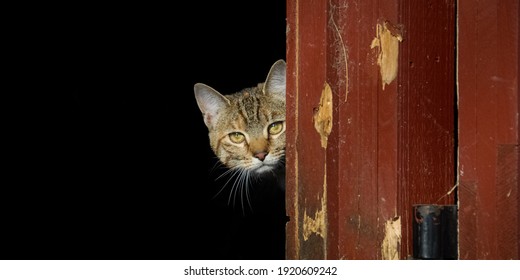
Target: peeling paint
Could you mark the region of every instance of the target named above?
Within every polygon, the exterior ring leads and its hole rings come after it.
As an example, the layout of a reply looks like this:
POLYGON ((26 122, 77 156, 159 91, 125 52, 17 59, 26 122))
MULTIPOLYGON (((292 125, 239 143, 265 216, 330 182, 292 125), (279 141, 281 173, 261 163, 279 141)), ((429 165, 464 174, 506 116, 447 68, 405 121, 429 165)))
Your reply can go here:
POLYGON ((326 159, 325 162, 324 166, 323 187, 323 195, 320 200, 321 202, 321 207, 314 213, 314 217, 311 217, 307 212, 307 207, 304 211, 303 222, 303 237, 304 241, 308 240, 313 233, 321 237, 323 241, 325 256, 327 256, 327 207, 327 170, 326 159))
POLYGON ((399 260, 399 248, 401 240, 401 221, 399 216, 398 216, 386 221, 385 226, 385 233, 383 241, 381 247, 381 254, 383 260, 399 260))
POLYGON ((315 112, 313 118, 315 128, 321 137, 321 146, 326 149, 327 148, 328 136, 330 135, 332 128, 332 110, 333 106, 332 101, 332 92, 331 88, 329 84, 325 82, 322 92, 318 108, 315 112))
POLYGON ((399 48, 398 44, 402 41, 402 36, 399 28, 386 21, 381 25, 379 22, 376 27, 376 35, 371 44, 371 49, 378 47, 379 52, 377 62, 380 68, 380 72, 382 81, 382 89, 385 90, 385 85, 389 84, 397 77, 398 69, 398 62, 399 48))
POLYGON ((314 213, 314 217, 310 217, 307 212, 307 209, 304 210, 303 231, 303 235, 304 241, 308 240, 313 233, 325 239, 326 235, 326 198, 322 196, 321 201, 321 209, 319 209, 314 213))

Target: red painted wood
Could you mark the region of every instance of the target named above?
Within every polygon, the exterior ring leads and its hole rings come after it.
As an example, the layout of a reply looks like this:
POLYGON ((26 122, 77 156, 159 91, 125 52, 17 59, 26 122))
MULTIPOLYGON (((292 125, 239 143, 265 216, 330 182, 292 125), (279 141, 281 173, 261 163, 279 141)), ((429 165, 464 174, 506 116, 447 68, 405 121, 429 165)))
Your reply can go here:
POLYGON ((338 166, 338 193, 337 224, 338 259, 380 259, 385 222, 392 219, 397 213, 396 207, 397 185, 396 159, 397 141, 396 133, 397 121, 396 105, 397 97, 395 84, 388 85, 383 92, 377 62, 377 49, 371 49, 370 45, 376 34, 376 26, 381 18, 395 21, 397 17, 397 1, 334 1, 331 7, 334 23, 330 30, 332 49, 328 52, 334 55, 334 59, 330 59, 330 80, 335 81, 334 86, 338 101, 338 117, 335 125, 334 136, 338 138, 337 159, 332 159, 338 166), (348 98, 346 98, 346 87, 343 51, 343 43, 348 56, 348 98))
MULTIPOLYGON (((385 236, 385 223, 399 216, 402 221, 401 213, 399 213, 398 200, 398 137, 398 94, 397 79, 394 83, 385 86, 383 91, 381 87, 381 81, 377 75, 378 79, 377 92, 377 160, 376 164, 377 168, 377 199, 378 205, 377 222, 378 229, 377 246, 379 247, 377 251, 377 259, 388 258, 382 255, 381 248, 385 236)), ((380 22, 384 20, 388 21, 394 24, 399 24, 398 13, 398 9, 399 1, 379 1, 374 3, 372 9, 378 11, 377 20, 374 15, 372 22, 376 20, 380 22)), ((402 259, 401 249, 398 246, 396 249, 402 259)), ((377 30, 373 29, 370 31, 374 32, 377 30)), ((372 72, 375 69, 370 68, 372 72)))
POLYGON ((476 238, 477 226, 477 216, 473 214, 477 212, 477 184, 473 181, 461 181, 458 188, 459 208, 459 250, 459 259, 477 259, 477 242, 476 238))
POLYGON ((505 259, 519 259, 518 251, 520 247, 518 245, 519 239, 519 224, 514 222, 520 218, 519 212, 518 173, 518 166, 519 154, 518 145, 498 145, 496 182, 497 186, 496 192, 497 206, 497 226, 500 230, 497 231, 497 246, 498 258, 505 259))
POLYGON ((296 129, 288 131, 287 168, 288 212, 292 219, 288 226, 287 257, 291 259, 306 258, 350 259, 381 259, 381 244, 384 237, 384 225, 387 220, 392 220, 397 214, 396 200, 397 196, 397 90, 396 83, 387 86, 383 92, 377 62, 377 50, 369 48, 376 34, 376 25, 382 18, 395 21, 397 17, 397 1, 355 1, 335 0, 331 1, 288 1, 288 38, 287 43, 288 77, 287 125, 296 129), (325 81, 331 86, 333 94, 333 128, 325 151, 322 147, 312 121, 325 81), (322 239, 317 234, 304 241, 304 213, 311 217, 322 207, 324 171, 327 175, 326 232, 322 239))
POLYGON ((296 130, 291 128, 296 128, 296 105, 297 101, 296 96, 296 80, 297 76, 296 57, 297 52, 295 45, 298 42, 295 30, 297 23, 297 1, 286 0, 287 21, 286 58, 286 124, 288 129, 286 131, 286 211, 289 218, 286 227, 286 259, 298 259, 299 255, 298 242, 298 227, 297 206, 298 202, 297 189, 297 175, 296 134, 296 130), (290 29, 292 26, 293 30, 290 29))
MULTIPOLYGON (((288 25, 287 50, 288 72, 287 119, 288 125, 287 170, 288 210, 291 220, 288 225, 287 258, 332 258, 365 259, 381 258, 381 244, 384 237, 384 222, 399 215, 403 225, 401 259, 411 254, 410 210, 413 203, 453 203, 453 194, 445 196, 454 183, 454 87, 454 49, 453 1, 398 1, 400 17, 396 20, 395 3, 372 1, 288 1, 288 25), (369 48, 376 24, 381 19, 395 20, 405 26, 404 40, 401 44, 400 68, 398 80, 383 91, 378 87, 380 83, 375 51, 369 48), (325 82, 330 84, 333 92, 334 120, 327 150, 322 148, 312 120, 325 82), (315 218, 315 214, 325 210, 325 226, 320 233, 304 235, 306 217, 315 218), (345 50, 348 55, 346 69, 342 54, 345 50), (325 172, 327 192, 324 187, 325 172)), ((510 1, 499 7, 493 0, 475 5, 460 3, 459 71, 460 185, 460 258, 518 258, 518 242, 509 250, 498 250, 507 242, 518 240, 518 180, 509 179, 518 177, 518 138, 518 16, 518 3, 510 1)))
POLYGON ((404 26, 404 39, 401 45, 399 76, 399 184, 399 203, 403 229, 402 254, 403 258, 412 255, 412 204, 454 204, 454 193, 447 195, 455 184, 455 145, 454 141, 455 125, 455 57, 455 1, 424 1, 402 0, 400 4, 400 21, 404 26))
POLYGON ((320 137, 314 128, 313 115, 319 104, 321 95, 326 79, 326 71, 327 59, 326 54, 327 34, 326 30, 327 20, 327 1, 288 1, 288 50, 288 71, 293 80, 287 84, 288 109, 287 114, 288 123, 287 140, 289 144, 287 148, 287 186, 289 213, 291 220, 288 225, 288 245, 287 258, 292 259, 326 259, 326 233, 304 236, 304 216, 314 219, 319 211, 327 211, 322 206, 322 200, 325 194, 324 185, 326 151, 321 146, 320 137))
POLYGON ((471 2, 460 1, 458 9, 459 23, 458 79, 459 89, 459 126, 460 160, 459 173, 461 186, 475 184, 475 199, 465 196, 461 187, 459 221, 472 220, 475 225, 468 226, 461 221, 460 228, 460 258, 465 259, 519 259, 519 239, 518 156, 518 102, 519 38, 519 2, 515 0, 498 1, 498 0, 471 2), (509 246, 513 250, 505 250, 503 246, 509 246))

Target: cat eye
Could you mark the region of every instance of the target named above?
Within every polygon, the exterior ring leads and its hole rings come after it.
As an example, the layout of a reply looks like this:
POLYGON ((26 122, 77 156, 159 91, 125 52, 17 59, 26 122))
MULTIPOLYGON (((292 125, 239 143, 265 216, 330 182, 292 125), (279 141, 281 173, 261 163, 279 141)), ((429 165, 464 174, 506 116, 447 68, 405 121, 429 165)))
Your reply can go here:
POLYGON ((268 133, 271 135, 275 135, 281 133, 281 132, 283 129, 283 121, 277 121, 279 122, 275 122, 269 125, 268 129, 268 133))
POLYGON ((237 132, 233 132, 229 134, 228 135, 230 140, 234 143, 239 144, 245 141, 245 136, 241 133, 237 132))

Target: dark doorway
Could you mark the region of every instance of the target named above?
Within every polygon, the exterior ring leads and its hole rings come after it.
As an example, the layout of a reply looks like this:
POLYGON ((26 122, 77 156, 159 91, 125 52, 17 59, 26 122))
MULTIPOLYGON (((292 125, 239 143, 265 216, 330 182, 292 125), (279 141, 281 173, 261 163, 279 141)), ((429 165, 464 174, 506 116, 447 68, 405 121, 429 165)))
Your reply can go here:
MULTIPOLYGON (((6 216, 2 221, 1 259, 214 259, 229 258, 225 243, 235 212, 213 198, 216 186, 209 174, 213 157, 208 146, 207 132, 193 95, 193 85, 197 82, 207 83, 227 93, 256 84, 263 79, 272 62, 285 57, 285 3, 281 1, 245 1, 238 3, 204 1, 186 1, 183 5, 161 4, 73 4, 55 9, 45 9, 32 18, 29 27, 37 42, 31 45, 42 83, 27 80, 33 94, 23 100, 20 125, 23 137, 12 165, 14 180, 7 180, 3 187, 1 211, 6 216)), ((261 240, 261 236, 252 235, 249 241, 261 240)))

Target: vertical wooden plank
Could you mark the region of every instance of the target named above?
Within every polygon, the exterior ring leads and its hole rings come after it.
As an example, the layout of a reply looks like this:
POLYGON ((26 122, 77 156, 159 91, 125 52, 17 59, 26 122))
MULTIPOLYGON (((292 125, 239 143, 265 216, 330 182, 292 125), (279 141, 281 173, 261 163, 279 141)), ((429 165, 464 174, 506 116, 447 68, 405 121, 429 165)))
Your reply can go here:
POLYGON ((288 0, 286 2, 287 33, 286 36, 286 94, 286 124, 288 129, 286 131, 286 210, 289 220, 286 225, 286 259, 299 259, 298 217, 297 206, 298 205, 297 176, 296 133, 296 129, 290 129, 296 127, 297 98, 296 77, 298 76, 296 64, 297 64, 297 45, 299 42, 297 38, 299 29, 297 27, 298 1, 288 0))
POLYGON ((341 78, 341 72, 337 71, 337 80, 346 82, 337 84, 334 88, 339 98, 338 103, 339 116, 334 128, 338 129, 339 144, 338 151, 338 174, 341 184, 338 188, 338 236, 338 244, 339 259, 375 259, 378 255, 378 250, 377 238, 378 234, 377 219, 377 166, 376 159, 377 147, 376 120, 377 114, 378 72, 377 64, 369 59, 378 57, 375 53, 371 56, 370 42, 374 38, 377 20, 367 15, 368 11, 372 12, 374 3, 370 1, 335 1, 331 7, 333 28, 331 32, 337 32, 335 40, 342 40, 337 45, 337 65, 343 65, 345 74, 348 78, 341 78), (340 48, 341 44, 345 47, 345 52, 340 48))
MULTIPOLYGON (((376 36, 376 26, 383 20, 397 21, 397 1, 332 1, 329 9, 331 14, 329 28, 331 43, 329 53, 335 57, 330 60, 328 79, 332 82, 337 102, 338 117, 334 124, 333 136, 338 137, 337 150, 330 150, 331 154, 338 154, 333 160, 337 166, 338 185, 337 190, 338 208, 331 212, 337 212, 337 245, 338 259, 382 259, 382 244, 385 237, 385 223, 397 216, 396 201, 397 192, 396 185, 397 176, 396 167, 396 135, 397 119, 396 106, 397 94, 396 83, 390 84, 383 91, 377 62, 378 48, 371 48, 372 41, 376 36)), ((398 253, 398 248, 394 247, 394 251, 398 253)))
POLYGON ((496 117, 498 111, 497 100, 497 92, 491 77, 495 75, 498 67, 496 58, 497 42, 497 5, 489 1, 484 1, 477 4, 477 14, 478 28, 476 40, 479 52, 477 57, 475 82, 477 87, 476 106, 477 113, 476 117, 477 133, 476 141, 477 157, 476 165, 477 173, 477 216, 477 257, 485 259, 497 259, 497 230, 479 230, 483 226, 497 229, 497 207, 495 195, 496 187, 495 183, 496 165, 496 126, 498 125, 496 117))
POLYGON ((326 80, 326 52, 327 34, 326 30, 327 0, 315 0, 313 1, 288 1, 288 23, 289 37, 288 48, 293 48, 288 53, 288 71, 294 81, 287 84, 288 111, 287 152, 288 177, 287 196, 294 196, 287 202, 293 209, 289 211, 291 219, 288 225, 288 237, 289 247, 287 254, 289 259, 323 259, 327 256, 326 249, 326 219, 327 209, 325 176, 326 168, 326 150, 322 147, 320 134, 316 131, 313 120, 314 114, 318 108, 326 80))
MULTIPOLYGON (((397 21, 397 1, 332 0, 328 1, 288 1, 288 29, 287 58, 288 62, 287 125, 297 129, 287 131, 287 205, 291 221, 288 225, 287 254, 288 259, 326 258, 331 259, 383 259, 383 243, 386 221, 393 221, 397 213, 396 201, 397 197, 397 83, 388 84, 383 92, 377 60, 378 50, 371 47, 372 40, 376 37, 376 26, 383 19, 397 21), (321 145, 319 135, 314 127, 314 115, 319 108, 319 102, 325 83, 331 86, 333 109, 333 125, 325 150, 321 145)), ((398 257, 398 239, 392 247, 398 257)), ((400 236, 400 232, 392 232, 396 236, 400 236)))
POLYGON ((459 118, 459 203, 459 248, 460 254, 459 258, 464 259, 478 259, 477 212, 477 170, 476 166, 477 150, 476 140, 477 132, 476 120, 477 116, 476 96, 477 89, 475 80, 477 71, 478 47, 476 27, 476 16, 479 5, 468 4, 459 1, 458 10, 458 67, 457 76, 458 80, 459 118))
MULTIPOLYGON (((398 208, 398 173, 397 169, 398 163, 398 82, 397 80, 390 84, 385 86, 384 91, 381 86, 382 82, 378 74, 377 97, 377 178, 377 195, 378 213, 377 217, 378 231, 377 243, 378 247, 378 252, 377 259, 399 259, 403 257, 401 252, 400 243, 402 243, 402 222, 403 218, 398 208)), ((399 1, 385 1, 375 1, 372 10, 378 11, 377 18, 372 18, 372 26, 374 21, 378 22, 387 21, 395 25, 399 25, 398 11, 399 1)), ((374 32, 377 30, 373 29, 370 31, 374 32)))
POLYGON ((509 1, 508 3, 497 5, 497 49, 496 56, 497 64, 496 75, 490 77, 496 88, 497 108, 497 124, 496 141, 497 171, 496 175, 497 223, 497 259, 520 259, 520 193, 518 189, 518 180, 520 169, 519 158, 519 120, 520 100, 518 96, 519 91, 520 51, 519 37, 520 29, 520 1, 509 1))
POLYGON ((498 145, 496 181, 497 187, 496 193, 497 205, 497 228, 501 230, 497 230, 497 258, 504 259, 519 259, 518 251, 520 247, 518 244, 519 240, 519 224, 517 223, 519 216, 518 171, 518 162, 519 158, 518 153, 518 145, 498 145))
POLYGON ((424 1, 402 0, 400 4, 400 21, 404 26, 404 38, 401 46, 402 54, 400 58, 399 85, 400 108, 399 113, 399 203, 402 216, 403 237, 402 248, 403 257, 412 255, 412 236, 411 224, 413 204, 454 204, 454 193, 447 195, 455 184, 455 144, 454 140, 455 118, 455 62, 455 1, 424 1))
POLYGON ((518 186, 518 146, 518 92, 519 46, 518 42, 519 28, 519 2, 514 0, 503 1, 490 0, 471 3, 461 0, 458 7, 459 29, 458 45, 459 123, 459 140, 460 146, 459 177, 461 186, 475 184, 475 199, 466 199, 461 188, 459 220, 475 220, 475 227, 460 223, 460 254, 463 259, 519 259, 518 186), (503 246, 509 246, 510 250, 505 250, 503 246))
POLYGON ((341 92, 345 92, 346 86, 346 76, 348 72, 346 62, 346 47, 339 29, 341 27, 337 21, 337 15, 341 9, 338 5, 338 1, 328 1, 327 12, 327 82, 331 87, 333 94, 333 103, 334 107, 333 118, 333 128, 329 137, 329 141, 327 151, 327 207, 327 259, 339 259, 341 255, 340 243, 343 238, 340 232, 340 228, 344 217, 341 216, 338 210, 342 204, 339 197, 341 190, 338 176, 339 172, 338 156, 342 153, 338 139, 341 137, 342 133, 338 116, 338 112, 341 105, 339 96, 341 92))
POLYGON ((459 209, 459 259, 477 259, 477 242, 476 238, 477 226, 477 217, 475 213, 477 212, 477 183, 470 181, 460 181, 458 189, 459 209))

